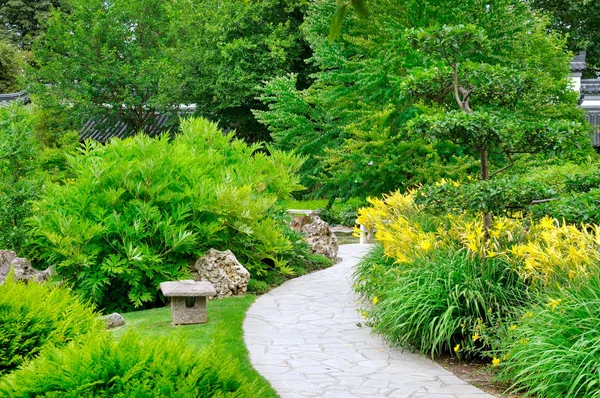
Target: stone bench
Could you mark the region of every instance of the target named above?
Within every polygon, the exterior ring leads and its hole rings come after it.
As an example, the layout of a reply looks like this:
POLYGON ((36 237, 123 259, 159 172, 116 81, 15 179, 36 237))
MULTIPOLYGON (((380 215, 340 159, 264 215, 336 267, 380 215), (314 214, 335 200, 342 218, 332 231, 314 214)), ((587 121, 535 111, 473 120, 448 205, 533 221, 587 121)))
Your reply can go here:
POLYGON ((214 287, 210 282, 206 281, 183 280, 172 282, 164 282, 160 284, 160 288, 164 296, 171 298, 172 319, 174 325, 183 324, 192 324, 205 323, 207 320, 206 305, 206 297, 215 296, 217 293, 214 287))

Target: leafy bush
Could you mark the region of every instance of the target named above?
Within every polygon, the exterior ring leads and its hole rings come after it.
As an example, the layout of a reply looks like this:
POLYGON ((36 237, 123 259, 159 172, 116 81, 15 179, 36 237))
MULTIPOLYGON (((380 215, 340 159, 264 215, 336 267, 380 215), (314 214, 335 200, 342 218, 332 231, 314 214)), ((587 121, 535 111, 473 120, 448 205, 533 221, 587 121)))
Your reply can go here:
POLYGON ((563 287, 552 287, 541 295, 537 305, 521 312, 522 316, 503 344, 505 352, 504 361, 500 364, 502 376, 511 383, 514 390, 541 397, 600 397, 600 388, 598 376, 598 359, 600 355, 600 330, 597 323, 600 318, 600 274, 595 269, 587 279, 581 283, 563 287))
POLYGON ((449 213, 460 214, 467 212, 474 214, 489 212, 496 214, 505 214, 510 215, 529 211, 534 201, 554 198, 558 193, 542 181, 526 181, 512 177, 481 181, 473 181, 462 184, 458 182, 442 180, 435 184, 424 187, 416 191, 415 203, 424 207, 430 212, 437 214, 444 214, 449 213))
POLYGON ((51 142, 45 142, 40 136, 39 110, 31 106, 25 106, 16 103, 8 107, 0 108, 0 177, 0 248, 20 251, 26 239, 27 229, 26 220, 32 213, 31 202, 37 198, 45 181, 62 181, 66 176, 65 172, 66 166, 65 155, 72 151, 78 144, 78 135, 71 133, 63 134, 51 142))
POLYGON ((18 91, 18 81, 19 77, 22 73, 22 68, 24 65, 24 57, 17 47, 0 38, 0 93, 10 93, 18 91))
POLYGON ((134 333, 125 334, 118 342, 107 332, 97 336, 90 336, 80 344, 73 344, 61 349, 56 348, 48 349, 39 358, 0 382, 0 395, 15 397, 93 397, 265 397, 265 392, 240 376, 237 362, 215 347, 201 351, 186 347, 186 341, 179 339, 142 339, 134 333))
POLYGON ((490 348, 492 337, 484 339, 484 332, 494 327, 517 307, 527 302, 526 288, 507 262, 501 259, 482 259, 470 256, 462 251, 439 250, 419 258, 408 264, 394 266, 385 260, 370 260, 376 267, 360 266, 356 278, 359 291, 366 297, 370 297, 375 304, 367 314, 376 331, 382 334, 390 343, 433 355, 456 352, 464 356, 480 355, 490 348), (374 268, 381 272, 377 277, 374 268))
POLYGON ((75 296, 69 290, 47 284, 15 282, 11 273, 4 284, 0 285, 0 376, 12 371, 38 355, 43 348, 50 345, 55 346, 62 346, 81 335, 89 333, 95 333, 103 327, 97 314, 85 303, 75 296))
POLYGON ((600 225, 600 189, 594 188, 587 192, 568 194, 556 200, 537 205, 532 208, 532 216, 535 218, 540 218, 547 215, 571 224, 579 224, 584 223, 600 225))
POLYGON ((330 207, 324 211, 321 217, 322 219, 330 224, 349 226, 355 226, 358 212, 358 210, 368 204, 365 198, 355 197, 356 198, 351 198, 346 201, 334 201, 330 207))
POLYGON ((36 165, 41 147, 35 138, 34 127, 34 121, 31 111, 23 106, 17 104, 4 108, 0 108, 0 169, 0 248, 18 250, 25 237, 24 219, 31 214, 31 208, 28 202, 36 198, 41 186, 41 179, 36 174, 36 165))
POLYGON ((152 305, 158 298, 158 286, 160 282, 184 277, 188 272, 189 264, 209 248, 230 249, 255 277, 263 278, 270 273, 288 274, 292 271, 286 260, 298 257, 286 233, 289 229, 281 215, 283 211, 280 205, 299 186, 293 173, 300 167, 302 161, 294 155, 270 149, 271 156, 265 155, 258 144, 248 145, 221 132, 216 125, 203 119, 182 121, 182 132, 172 139, 166 136, 156 139, 141 135, 124 140, 115 140, 105 146, 89 142, 81 155, 69 157, 70 172, 75 176, 63 185, 51 184, 34 207, 35 215, 30 220, 31 227, 29 251, 30 257, 54 265, 57 275, 95 303, 107 309, 152 305))

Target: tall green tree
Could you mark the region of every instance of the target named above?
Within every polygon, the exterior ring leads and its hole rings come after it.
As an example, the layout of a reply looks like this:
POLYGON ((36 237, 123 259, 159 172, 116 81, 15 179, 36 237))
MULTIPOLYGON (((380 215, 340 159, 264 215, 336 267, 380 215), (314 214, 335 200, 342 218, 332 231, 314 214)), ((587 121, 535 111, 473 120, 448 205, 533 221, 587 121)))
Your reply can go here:
POLYGON ((0 39, 0 93, 11 93, 19 90, 19 79, 22 73, 22 70, 24 66, 24 56, 15 46, 5 40, 0 39))
POLYGON ((310 57, 310 51, 299 29, 304 17, 305 5, 295 0, 264 0, 250 1, 228 0, 184 0, 179 2, 180 23, 174 28, 177 45, 173 57, 178 65, 178 73, 171 74, 172 79, 165 91, 174 90, 181 102, 198 104, 198 114, 219 121, 221 126, 228 129, 236 129, 238 133, 249 141, 268 140, 269 136, 265 128, 254 119, 250 109, 264 107, 256 98, 259 94, 259 87, 263 82, 292 72, 298 74, 300 83, 305 82, 309 72, 303 59, 310 57))
POLYGON ((58 10, 53 11, 48 21, 45 34, 34 48, 36 68, 32 70, 37 83, 36 90, 40 101, 54 100, 55 104, 68 104, 70 116, 80 123, 95 115, 115 117, 125 122, 136 130, 141 130, 152 121, 157 111, 170 112, 174 110, 174 102, 161 102, 158 94, 165 71, 172 67, 168 56, 171 45, 170 29, 173 2, 165 0, 68 0, 69 14, 63 13, 58 10))
MULTIPOLYGON (((528 4, 517 0, 470 0, 450 5, 442 0, 408 1, 402 2, 379 0, 368 3, 368 18, 358 18, 350 3, 312 2, 304 28, 314 53, 311 60, 318 68, 314 83, 302 96, 318 109, 323 109, 338 128, 338 139, 329 139, 324 158, 332 177, 339 176, 365 192, 388 176, 396 176, 397 187, 402 188, 416 182, 428 182, 418 177, 422 167, 429 168, 431 178, 449 161, 460 167, 469 167, 459 156, 471 153, 478 161, 481 176, 484 180, 510 165, 524 152, 556 151, 570 144, 581 145, 584 130, 576 96, 569 88, 567 77, 569 56, 559 35, 548 34, 546 21, 537 17, 528 4), (427 139, 430 147, 406 153, 400 143, 416 142, 427 139)), ((268 124, 277 140, 294 132, 295 113, 272 93, 266 99, 271 106, 270 115, 259 113, 259 118, 268 124)), ((312 129, 317 134, 325 129, 318 125, 312 129)))
POLYGON ((52 9, 60 7, 61 0, 0 0, 0 34, 11 41, 19 47, 26 50, 30 49, 33 40, 43 32, 43 25, 50 15, 52 9))
POLYGON ((567 41, 568 47, 572 52, 587 51, 587 68, 586 72, 592 76, 596 73, 600 73, 600 14, 599 10, 600 6, 597 1, 591 0, 579 0, 575 1, 563 0, 531 0, 532 5, 536 8, 541 10, 549 15, 552 23, 552 28, 567 35, 567 41))

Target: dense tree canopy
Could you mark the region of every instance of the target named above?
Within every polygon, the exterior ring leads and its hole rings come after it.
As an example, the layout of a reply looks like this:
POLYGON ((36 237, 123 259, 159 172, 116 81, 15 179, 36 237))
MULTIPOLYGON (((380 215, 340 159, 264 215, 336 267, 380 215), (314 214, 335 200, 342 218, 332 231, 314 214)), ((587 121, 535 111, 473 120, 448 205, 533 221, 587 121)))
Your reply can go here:
POLYGON ((158 102, 156 97, 165 71, 172 67, 167 52, 171 42, 169 31, 172 13, 171 8, 172 2, 164 0, 107 1, 101 0, 71 0, 69 4, 71 11, 68 15, 55 10, 49 19, 45 36, 34 48, 37 67, 34 72, 39 83, 37 90, 48 96, 56 98, 58 103, 69 104, 71 117, 83 121, 96 114, 116 116, 138 130, 149 122, 157 110, 165 112, 173 109, 173 104, 158 102))
MULTIPOLYGON (((313 86, 295 95, 290 86, 275 82, 267 84, 263 98, 270 106, 270 112, 257 112, 259 119, 268 125, 278 144, 295 143, 301 152, 309 155, 316 137, 334 134, 318 152, 332 176, 346 182, 345 190, 370 193, 369 188, 389 178, 386 188, 401 188, 426 181, 432 170, 444 172, 438 160, 453 162, 457 169, 468 164, 460 156, 471 153, 477 160, 485 151, 493 164, 483 163, 487 167, 486 178, 511 163, 519 153, 549 149, 555 150, 565 143, 581 138, 581 114, 576 109, 576 95, 569 90, 567 81, 569 56, 560 37, 547 33, 544 21, 536 17, 526 3, 511 0, 467 1, 452 5, 440 0, 398 2, 382 0, 368 4, 369 18, 357 18, 350 7, 339 40, 329 43, 327 36, 336 7, 331 2, 319 1, 312 3, 304 28, 314 53, 312 61, 318 68, 313 86), (425 145, 407 157, 399 142, 425 145), (311 130, 309 139, 303 140, 297 126, 311 130), (296 110, 285 101, 288 97, 296 98, 296 110), (421 177, 420 167, 430 171, 421 177)), ((335 181, 338 189, 345 184, 335 181)))
POLYGON ((587 51, 588 72, 593 76, 595 72, 600 72, 600 6, 597 1, 591 0, 580 0, 576 1, 568 0, 532 0, 533 6, 545 12, 550 16, 553 28, 567 35, 568 48, 575 53, 582 51, 587 51))
POLYGON ((0 40, 0 93, 11 93, 17 91, 18 87, 18 80, 23 68, 23 57, 21 52, 13 45, 4 40, 0 40))
POLYGON ((37 67, 34 71, 41 100, 55 99, 54 104, 68 104, 71 117, 80 123, 95 115, 108 115, 124 121, 137 131, 149 125, 156 113, 176 113, 180 104, 196 104, 198 114, 221 122, 221 128, 238 130, 238 134, 250 140, 266 139, 265 128, 254 120, 250 109, 261 105, 255 98, 258 93, 257 87, 264 81, 289 72, 297 71, 305 78, 307 73, 302 65, 307 51, 298 29, 303 17, 301 7, 292 0, 264 0, 251 2, 180 0, 173 1, 125 0, 68 0, 69 13, 53 12, 48 20, 46 33, 34 48, 37 67))
POLYGON ((29 49, 33 41, 39 34, 43 32, 43 25, 49 16, 52 9, 60 6, 60 0, 0 0, 0 35, 4 36, 23 49, 29 49))

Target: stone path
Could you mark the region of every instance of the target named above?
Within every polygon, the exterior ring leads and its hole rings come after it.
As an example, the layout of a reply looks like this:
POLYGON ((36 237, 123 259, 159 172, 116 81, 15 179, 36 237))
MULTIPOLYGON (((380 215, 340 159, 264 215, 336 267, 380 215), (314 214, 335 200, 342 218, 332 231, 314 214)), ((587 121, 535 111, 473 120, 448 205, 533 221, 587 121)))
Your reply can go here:
POLYGON ((416 354, 388 348, 380 339, 370 333, 370 329, 362 324, 363 320, 356 308, 355 297, 351 289, 351 275, 355 264, 370 248, 365 245, 342 245, 339 255, 344 261, 328 269, 294 279, 258 298, 248 312, 244 324, 244 335, 252 364, 272 385, 282 398, 304 398, 308 397, 345 398, 406 397, 483 398, 491 396, 459 379, 427 358, 416 354))

